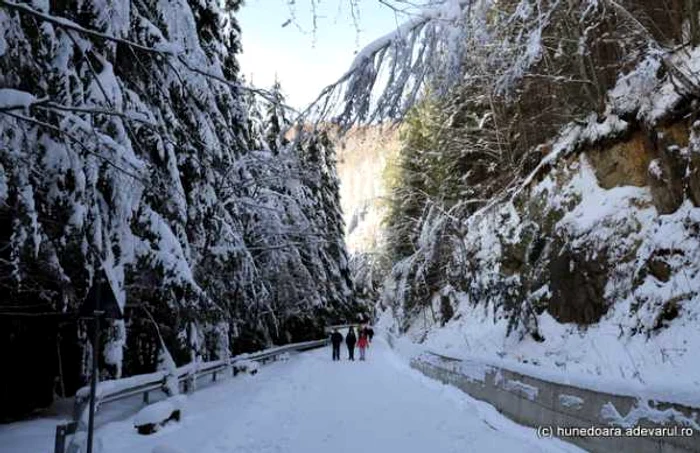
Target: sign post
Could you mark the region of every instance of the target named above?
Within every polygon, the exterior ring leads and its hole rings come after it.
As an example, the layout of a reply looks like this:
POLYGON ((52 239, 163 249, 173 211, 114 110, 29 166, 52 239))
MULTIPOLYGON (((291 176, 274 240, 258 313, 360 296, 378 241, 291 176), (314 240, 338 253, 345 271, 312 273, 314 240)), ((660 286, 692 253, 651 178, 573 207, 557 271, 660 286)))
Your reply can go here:
POLYGON ((91 377, 89 411, 87 441, 87 453, 93 453, 94 424, 96 400, 96 390, 98 378, 101 325, 101 318, 108 319, 121 319, 122 316, 120 308, 108 277, 102 266, 99 273, 95 276, 92 286, 89 291, 85 302, 81 310, 82 314, 92 318, 94 322, 94 328, 92 346, 92 373, 91 377), (103 283, 107 284, 108 290, 103 298, 102 289, 103 283))
POLYGON ((92 368, 90 394, 90 402, 88 428, 87 453, 92 453, 93 447, 94 422, 98 366, 99 352, 100 330, 100 317, 103 313, 99 309, 101 294, 101 283, 99 280, 93 284, 96 286, 95 308, 93 312, 94 320, 94 331, 92 357, 92 368))

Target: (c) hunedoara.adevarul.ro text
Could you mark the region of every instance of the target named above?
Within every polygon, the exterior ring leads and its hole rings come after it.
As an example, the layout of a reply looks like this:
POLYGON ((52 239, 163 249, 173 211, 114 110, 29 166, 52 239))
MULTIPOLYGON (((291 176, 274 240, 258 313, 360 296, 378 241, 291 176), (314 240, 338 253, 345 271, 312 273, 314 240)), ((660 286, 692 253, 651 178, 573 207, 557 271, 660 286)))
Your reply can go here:
POLYGON ((537 427, 537 436, 541 438, 546 438, 557 437, 561 438, 574 437, 691 437, 695 434, 692 427, 686 426, 672 425, 674 426, 654 427, 649 427, 637 426, 624 428, 620 427, 601 426, 579 427, 549 426, 541 426, 537 427))

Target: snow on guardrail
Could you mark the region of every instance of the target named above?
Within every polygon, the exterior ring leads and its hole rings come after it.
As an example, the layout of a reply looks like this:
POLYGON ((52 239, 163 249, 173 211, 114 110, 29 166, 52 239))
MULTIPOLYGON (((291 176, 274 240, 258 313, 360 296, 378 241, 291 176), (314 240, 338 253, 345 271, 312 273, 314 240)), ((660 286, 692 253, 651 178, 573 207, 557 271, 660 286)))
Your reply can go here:
MULTIPOLYGON (((263 361, 289 352, 302 351, 323 346, 327 343, 327 339, 323 339, 290 344, 276 347, 252 353, 241 354, 226 360, 218 360, 206 362, 192 362, 177 368, 176 376, 182 382, 188 379, 194 379, 211 374, 222 372, 241 361, 263 361)), ((137 394, 158 390, 164 387, 168 371, 158 371, 153 373, 138 375, 120 379, 102 381, 97 385, 96 394, 98 399, 102 404, 120 400, 137 394)), ((76 418, 83 412, 80 408, 87 400, 90 394, 90 386, 84 386, 76 392, 76 418)))

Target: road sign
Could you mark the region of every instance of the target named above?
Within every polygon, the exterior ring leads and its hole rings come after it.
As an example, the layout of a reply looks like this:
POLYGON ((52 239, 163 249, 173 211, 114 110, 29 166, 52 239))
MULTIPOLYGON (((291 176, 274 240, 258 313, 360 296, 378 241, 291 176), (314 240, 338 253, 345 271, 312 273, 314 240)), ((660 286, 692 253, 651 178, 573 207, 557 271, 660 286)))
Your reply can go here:
POLYGON ((81 316, 90 317, 94 316, 94 311, 102 311, 101 317, 105 319, 122 319, 122 312, 117 300, 116 296, 109 279, 102 266, 94 277, 92 285, 80 310, 81 316))
POLYGON ((88 292, 85 302, 81 308, 81 315, 94 318, 94 334, 92 346, 93 351, 91 385, 88 427, 87 453, 92 453, 93 449, 94 426, 94 422, 96 398, 96 390, 99 358, 100 340, 100 319, 122 319, 122 314, 113 289, 109 279, 103 267, 100 268, 93 280, 92 286, 88 292))

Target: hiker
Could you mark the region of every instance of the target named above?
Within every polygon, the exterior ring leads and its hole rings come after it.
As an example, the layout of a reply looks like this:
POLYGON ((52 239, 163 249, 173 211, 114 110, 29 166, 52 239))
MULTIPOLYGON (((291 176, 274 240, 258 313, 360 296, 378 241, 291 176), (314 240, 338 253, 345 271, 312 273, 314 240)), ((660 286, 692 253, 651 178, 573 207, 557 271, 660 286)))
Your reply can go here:
POLYGON ((365 328, 360 333, 358 343, 358 345, 360 353, 360 360, 364 362, 366 355, 366 349, 368 346, 368 336, 365 328))
POLYGON ((368 328, 366 324, 363 324, 361 327, 360 331, 358 333, 358 340, 360 334, 363 333, 366 335, 367 335, 367 330, 368 328))
POLYGON ((370 344, 371 343, 374 335, 374 330, 369 326, 367 326, 366 331, 368 336, 368 340, 370 344))
POLYGON ((348 333, 345 339, 348 352, 348 359, 354 362, 354 350, 357 338, 355 334, 352 326, 348 329, 348 333))
POLYGON ((332 351, 332 355, 333 361, 340 361, 340 346, 343 340, 343 336, 339 332, 336 327, 331 335, 332 351))

